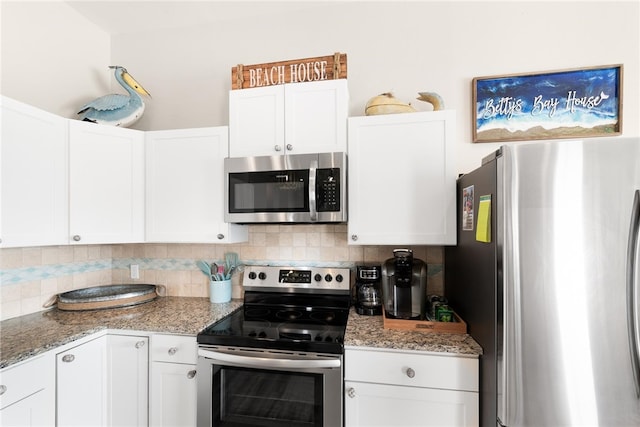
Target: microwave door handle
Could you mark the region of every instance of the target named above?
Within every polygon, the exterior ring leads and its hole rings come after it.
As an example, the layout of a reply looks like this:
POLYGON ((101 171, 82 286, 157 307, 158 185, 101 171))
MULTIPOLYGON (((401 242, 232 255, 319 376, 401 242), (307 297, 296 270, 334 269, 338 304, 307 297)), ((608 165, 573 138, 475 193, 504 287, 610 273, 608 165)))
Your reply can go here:
POLYGON ((318 160, 313 160, 310 165, 309 172, 309 206, 310 220, 316 222, 318 218, 316 203, 316 177, 318 165, 318 160))

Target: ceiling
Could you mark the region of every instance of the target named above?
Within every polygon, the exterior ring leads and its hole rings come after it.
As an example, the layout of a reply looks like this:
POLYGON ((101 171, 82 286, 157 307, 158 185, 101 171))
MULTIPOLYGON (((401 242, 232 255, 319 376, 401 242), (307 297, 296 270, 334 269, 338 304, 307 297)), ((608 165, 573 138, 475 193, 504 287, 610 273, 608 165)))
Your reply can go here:
POLYGON ((215 23, 223 20, 238 19, 238 17, 247 17, 267 16, 283 12, 283 8, 289 10, 296 10, 307 9, 327 4, 328 0, 282 0, 276 1, 256 0, 252 1, 244 0, 227 1, 217 0, 172 1, 158 0, 140 0, 122 1, 106 0, 98 1, 76 0, 69 0, 65 2, 87 19, 111 35, 195 26, 215 23))

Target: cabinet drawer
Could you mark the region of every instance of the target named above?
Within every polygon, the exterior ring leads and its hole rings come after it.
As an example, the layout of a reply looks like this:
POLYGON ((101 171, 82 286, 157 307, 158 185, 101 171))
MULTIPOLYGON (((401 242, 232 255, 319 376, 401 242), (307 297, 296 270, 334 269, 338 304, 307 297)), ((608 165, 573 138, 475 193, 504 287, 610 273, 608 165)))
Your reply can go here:
POLYGON ((351 381, 407 386, 436 388, 477 392, 479 388, 478 360, 474 358, 457 357, 448 355, 435 355, 410 352, 398 352, 346 349, 345 354, 345 379, 351 381))
POLYGON ((53 365, 47 363, 51 359, 44 357, 40 357, 17 366, 8 368, 0 373, 0 409, 4 408, 47 387, 48 372, 53 371, 53 365))
POLYGON ((196 338, 192 336, 166 335, 153 335, 151 338, 151 355, 152 361, 156 361, 193 364, 197 364, 197 347, 196 338))

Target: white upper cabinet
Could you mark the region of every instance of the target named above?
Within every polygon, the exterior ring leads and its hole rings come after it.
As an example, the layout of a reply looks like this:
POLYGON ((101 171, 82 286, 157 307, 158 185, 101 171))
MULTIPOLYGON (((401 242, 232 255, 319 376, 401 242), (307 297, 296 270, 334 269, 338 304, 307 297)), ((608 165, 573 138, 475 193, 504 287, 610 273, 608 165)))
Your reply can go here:
POLYGON ((234 243, 248 240, 248 226, 224 223, 224 178, 223 163, 228 151, 228 127, 220 127, 146 132, 146 242, 234 243))
POLYGON ((349 119, 349 207, 348 244, 371 245, 456 245, 455 189, 456 181, 453 158, 455 137, 455 111, 435 111, 373 116, 353 117, 349 119))
POLYGON ((136 130, 100 125, 87 122, 69 121, 70 165, 70 229, 71 243, 84 244, 134 243, 144 241, 144 132, 136 130))
POLYGON ((0 182, 0 247, 16 247, 68 244, 68 165, 67 120, 63 118, 5 97, 1 97, 0 182))
POLYGON ((347 143, 348 88, 346 79, 339 79, 313 82, 295 83, 230 91, 229 106, 230 157, 294 154, 346 151, 347 143))

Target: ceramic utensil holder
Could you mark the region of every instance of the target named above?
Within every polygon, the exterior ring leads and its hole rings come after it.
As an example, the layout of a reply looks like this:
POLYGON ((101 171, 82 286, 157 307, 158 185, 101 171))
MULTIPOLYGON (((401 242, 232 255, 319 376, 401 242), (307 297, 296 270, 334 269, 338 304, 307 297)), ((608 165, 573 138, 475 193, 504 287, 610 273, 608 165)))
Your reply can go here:
POLYGON ((232 287, 231 280, 227 280, 217 281, 212 280, 210 283, 210 303, 225 303, 231 300, 232 287))

